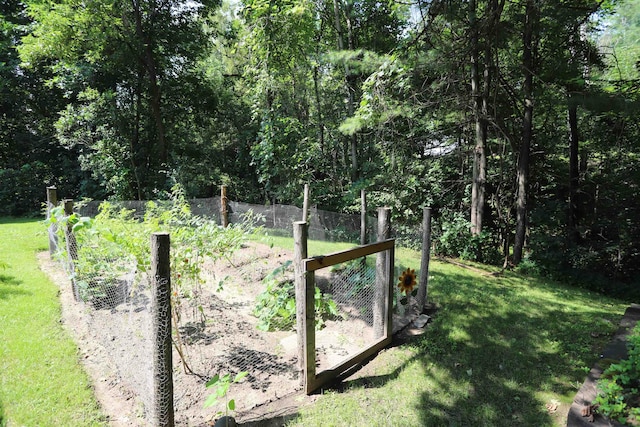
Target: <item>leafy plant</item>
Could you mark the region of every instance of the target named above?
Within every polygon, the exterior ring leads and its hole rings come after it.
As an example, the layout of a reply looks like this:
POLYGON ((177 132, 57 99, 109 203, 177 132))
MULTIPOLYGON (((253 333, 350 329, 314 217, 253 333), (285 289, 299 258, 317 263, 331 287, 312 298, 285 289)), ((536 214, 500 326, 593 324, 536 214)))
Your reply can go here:
MULTIPOLYGON (((290 277, 285 276, 285 272, 292 265, 290 260, 275 269, 262 280, 266 285, 265 291, 258 295, 256 306, 253 313, 259 320, 257 328, 264 331, 283 330, 290 330, 294 328, 296 321, 296 311, 295 288, 293 281, 290 277)), ((330 295, 322 293, 319 287, 315 287, 315 307, 316 329, 322 329, 326 320, 338 316, 338 309, 337 305, 330 295)))
MULTIPOLYGON (((219 400, 225 398, 227 395, 231 384, 235 383, 239 383, 242 379, 248 375, 247 370, 239 373, 232 379, 229 373, 221 377, 217 374, 206 383, 206 389, 214 389, 214 393, 208 396, 204 404, 204 408, 208 408, 217 404, 219 400)), ((227 399, 224 411, 218 411, 215 416, 228 415, 229 411, 235 411, 235 399, 227 399)))
MULTIPOLYGON (((204 280, 201 276, 205 261, 230 257, 236 249, 240 247, 247 235, 254 231, 257 218, 250 215, 240 223, 224 228, 219 226, 213 221, 192 214, 183 186, 175 185, 169 195, 169 201, 148 201, 142 217, 133 210, 124 209, 114 203, 104 202, 100 205, 99 214, 93 219, 81 217, 76 214, 66 215, 61 207, 52 210, 48 224, 57 224, 61 242, 65 236, 64 232, 70 225, 77 242, 77 255, 70 270, 76 285, 77 296, 84 301, 91 301, 98 309, 106 304, 117 303, 144 280, 151 264, 150 237, 154 232, 169 232, 171 236, 171 273, 172 317, 176 328, 180 323, 183 300, 188 299, 193 307, 201 316, 201 322, 205 321, 202 304, 199 300, 204 280), (124 275, 137 273, 137 280, 133 287, 123 286, 124 275)), ((183 348, 180 334, 175 333, 176 347, 182 358, 183 348)), ((190 371, 185 359, 181 358, 186 370, 190 371)), ((217 289, 221 291, 223 280, 219 280, 217 289)), ((61 249, 60 254, 67 257, 66 249, 61 249)))
POLYGON ((463 259, 491 264, 496 264, 501 261, 501 257, 495 237, 491 233, 484 231, 477 235, 472 235, 469 222, 462 213, 457 212, 449 213, 445 212, 442 217, 440 223, 440 230, 436 230, 435 236, 437 253, 444 256, 453 257, 459 257, 463 259))
POLYGON ((640 425, 640 401, 639 397, 640 383, 640 324, 634 328, 627 341, 628 357, 611 365, 605 369, 598 383, 599 393, 594 402, 597 411, 607 417, 611 419, 626 425, 640 425))

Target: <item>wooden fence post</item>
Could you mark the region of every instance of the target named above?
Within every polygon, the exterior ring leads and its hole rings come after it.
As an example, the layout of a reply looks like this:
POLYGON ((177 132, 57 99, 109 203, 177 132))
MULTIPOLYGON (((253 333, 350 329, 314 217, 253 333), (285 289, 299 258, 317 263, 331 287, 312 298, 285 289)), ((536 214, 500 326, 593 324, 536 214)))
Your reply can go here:
POLYGON ((309 184, 305 184, 304 186, 303 203, 303 207, 302 222, 308 222, 309 201, 310 195, 310 191, 309 184))
POLYGON ((422 312, 428 297, 428 282, 430 257, 431 235, 431 208, 426 206, 423 210, 423 221, 422 226, 423 230, 422 241, 421 266, 417 299, 418 308, 420 313, 422 312))
MULTIPOLYGON (((57 190, 55 186, 50 186, 46 188, 47 192, 47 203, 46 218, 49 219, 51 218, 51 210, 58 205, 57 197, 57 190)), ((48 230, 49 240, 49 251, 51 257, 56 252, 58 247, 57 226, 55 223, 51 223, 48 230)))
POLYGON ((293 223, 294 247, 294 267, 296 310, 296 323, 298 364, 300 384, 304 384, 305 380, 305 325, 305 312, 306 276, 303 261, 307 256, 307 240, 308 234, 307 223, 303 221, 293 223))
POLYGON ((227 186, 222 184, 221 189, 221 224, 224 229, 228 226, 228 212, 227 205, 228 201, 227 196, 227 186))
MULTIPOLYGON (((65 233, 65 238, 69 271, 71 278, 73 294, 76 301, 80 300, 79 290, 76 281, 75 273, 76 269, 76 262, 78 259, 78 247, 76 238, 73 232, 73 226, 67 220, 67 225, 64 231, 65 233)), ((74 201, 71 199, 66 199, 63 201, 64 207, 64 212, 67 217, 73 215, 73 211, 74 201)))
MULTIPOLYGON (((67 247, 69 258, 71 262, 75 262, 78 258, 78 252, 77 242, 72 230, 72 225, 67 221, 67 226, 65 231, 65 235, 67 247)), ((70 199, 66 199, 63 201, 64 205, 64 212, 67 217, 73 215, 74 200, 70 199)))
MULTIPOLYGON (((373 307, 373 324, 374 336, 376 339, 382 337, 386 333, 385 324, 386 307, 385 303, 387 300, 389 281, 387 277, 387 254, 385 250, 377 254, 376 259, 376 276, 373 307)), ((390 238, 391 230, 390 216, 391 208, 388 207, 378 208, 378 241, 382 241, 390 238)), ((391 268, 388 274, 393 273, 391 268)))
POLYGON ((151 426, 174 427, 174 421, 172 363, 171 287, 170 274, 170 235, 166 233, 153 233, 151 239, 152 321, 152 333, 154 334, 152 367, 153 371, 154 401, 152 411, 151 426))
POLYGON ((366 193, 364 189, 361 189, 361 207, 360 230, 360 244, 364 246, 367 242, 367 234, 366 213, 367 208, 366 199, 366 193))

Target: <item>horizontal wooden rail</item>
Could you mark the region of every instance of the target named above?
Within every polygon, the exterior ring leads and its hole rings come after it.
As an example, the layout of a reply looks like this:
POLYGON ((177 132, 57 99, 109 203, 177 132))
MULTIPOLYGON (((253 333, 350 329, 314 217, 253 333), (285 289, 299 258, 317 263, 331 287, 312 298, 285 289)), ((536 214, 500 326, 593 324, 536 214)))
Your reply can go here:
POLYGON ((395 239, 389 239, 383 241, 355 247, 350 249, 323 256, 314 257, 303 260, 306 271, 310 272, 355 259, 393 248, 395 243, 395 239))

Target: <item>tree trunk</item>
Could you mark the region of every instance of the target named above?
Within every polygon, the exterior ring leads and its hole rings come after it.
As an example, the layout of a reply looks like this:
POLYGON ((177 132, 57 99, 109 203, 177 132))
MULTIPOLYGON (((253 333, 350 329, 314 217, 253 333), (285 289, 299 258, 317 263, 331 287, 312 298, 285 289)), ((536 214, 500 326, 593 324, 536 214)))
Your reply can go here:
POLYGON ((533 42, 534 22, 536 13, 534 0, 527 0, 526 7, 523 40, 523 57, 522 61, 524 76, 523 88, 524 92, 524 106, 522 132, 522 140, 518 159, 517 172, 516 226, 513 256, 513 261, 516 266, 522 260, 526 237, 527 221, 527 204, 530 149, 533 131, 533 69, 534 65, 533 56, 533 42))
POLYGON ((318 137, 318 141, 320 146, 320 150, 323 155, 325 154, 324 129, 324 125, 322 112, 322 108, 321 97, 319 87, 319 79, 318 66, 314 66, 313 71, 314 91, 317 113, 317 119, 318 123, 317 127, 318 137))
POLYGON ((570 93, 568 100, 568 114, 569 144, 569 204, 568 227, 568 236, 571 243, 578 243, 579 235, 578 228, 578 208, 577 197, 579 189, 579 142, 577 118, 577 104, 570 93))
MULTIPOLYGON (((156 151, 159 166, 167 165, 168 157, 168 149, 165 132, 162 111, 162 98, 161 89, 158 80, 158 68, 153 49, 153 42, 149 36, 144 30, 142 22, 142 11, 140 5, 139 0, 132 0, 132 4, 135 20, 136 32, 139 42, 143 45, 143 50, 141 60, 147 73, 149 80, 149 100, 152 117, 155 123, 155 127, 157 140, 156 151)), ((162 169, 160 166, 156 172, 162 169)))
POLYGON ((471 32, 471 85, 475 125, 475 143, 473 159, 472 172, 471 217, 471 234, 479 234, 482 230, 483 212, 485 196, 486 164, 485 148, 487 137, 487 118, 486 120, 490 79, 489 68, 489 58, 485 58, 484 83, 482 94, 480 93, 479 50, 479 26, 477 20, 476 0, 471 0, 469 4, 469 13, 471 32))

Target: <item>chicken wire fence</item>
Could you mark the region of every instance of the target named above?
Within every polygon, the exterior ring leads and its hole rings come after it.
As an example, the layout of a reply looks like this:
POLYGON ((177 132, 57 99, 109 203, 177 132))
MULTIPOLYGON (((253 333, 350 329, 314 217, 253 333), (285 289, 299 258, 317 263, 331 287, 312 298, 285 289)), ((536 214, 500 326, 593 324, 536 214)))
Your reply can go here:
MULTIPOLYGON (((261 220, 260 225, 278 235, 292 236, 291 223, 302 220, 303 214, 303 209, 293 205, 277 204, 262 205, 229 200, 226 205, 229 224, 242 222, 242 217, 250 213, 261 220)), ((361 219, 360 214, 339 213, 320 209, 312 206, 309 210, 307 218, 309 238, 314 240, 329 241, 347 241, 356 242, 360 240, 361 226, 361 219)), ((221 224, 222 201, 220 196, 192 199, 188 200, 192 214, 206 218, 221 224)), ((143 216, 147 205, 147 201, 119 201, 112 204, 127 209, 134 210, 136 216, 143 216)), ((100 201, 89 201, 78 205, 78 214, 93 217, 99 212, 100 201)), ((366 216, 366 231, 369 241, 376 241, 376 219, 372 216, 366 216)))
MULTIPOLYGON (((219 259, 207 259, 202 262, 202 280, 186 292, 171 290, 173 333, 173 399, 176 425, 203 425, 216 412, 203 410, 203 403, 212 392, 204 384, 215 375, 249 373, 242 384, 234 385, 235 393, 242 396, 236 404, 236 412, 249 414, 260 406, 301 389, 300 368, 297 363, 295 323, 295 302, 291 254, 258 243, 219 259), (289 311, 289 317, 277 312, 265 316, 260 307, 289 311)), ((57 232, 55 226, 50 227, 51 239, 57 246, 54 252, 70 278, 78 320, 86 337, 92 342, 92 357, 101 359, 108 381, 136 401, 137 418, 124 420, 132 424, 149 425, 160 401, 168 398, 154 394, 153 356, 157 338, 153 331, 155 314, 153 278, 149 271, 140 271, 139 261, 119 244, 96 233, 74 233, 72 226, 61 223, 57 232)), ((376 278, 370 262, 363 258, 319 273, 316 294, 319 338, 318 359, 321 368, 358 349, 371 329, 372 280, 376 278)), ((291 229, 291 223, 301 217, 301 209, 290 206, 274 205, 257 209, 257 205, 231 202, 230 222, 239 222, 242 214, 253 209, 263 216, 262 225, 284 231, 291 229)), ((337 227, 344 233, 358 234, 359 217, 311 210, 309 235, 326 239, 339 236, 330 227, 337 227)), ((193 214, 202 215, 199 227, 214 226, 219 220, 219 198, 190 200, 193 214)), ((134 218, 145 215, 142 202, 121 202, 120 207, 134 210, 134 218)), ((97 211, 96 202, 90 202, 79 207, 80 214, 92 216, 97 211)), ((169 307, 168 301, 160 301, 160 306, 169 307)))
POLYGON ((361 351, 379 338, 374 330, 374 300, 376 279, 375 256, 370 256, 337 264, 326 269, 315 271, 315 283, 325 297, 336 303, 336 310, 325 321, 321 313, 316 313, 316 322, 320 323, 315 334, 316 367, 318 371, 327 370, 361 351))
MULTIPOLYGON (((63 226, 63 233, 56 233, 56 227, 50 227, 50 241, 54 242, 53 253, 71 280, 71 292, 75 301, 74 324, 91 345, 89 357, 104 365, 103 372, 109 375, 109 383, 134 396, 140 411, 141 421, 148 420, 156 406, 153 390, 153 373, 152 369, 153 337, 151 281, 148 274, 136 275, 136 261, 129 255, 113 251, 117 256, 107 258, 98 256, 108 251, 112 243, 88 234, 79 240, 70 228, 63 226)), ((161 305, 168 303, 160 301, 161 305)))

